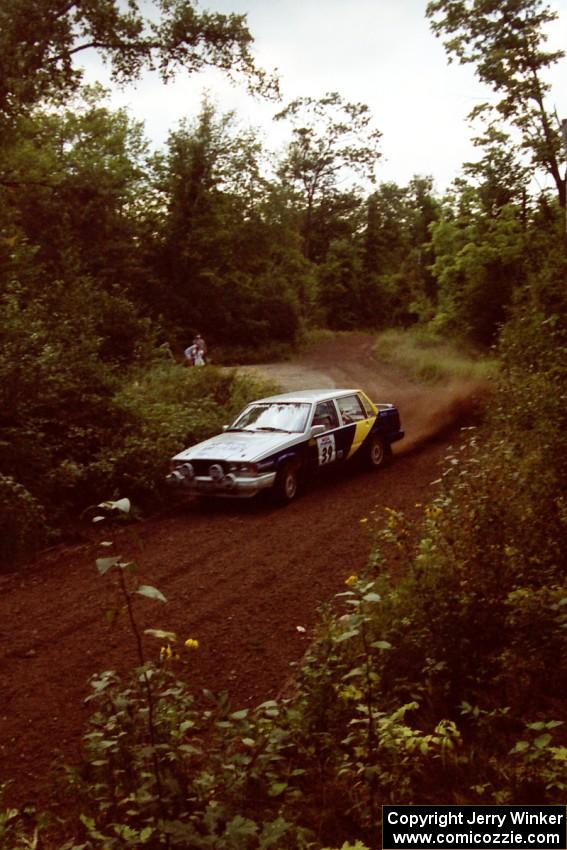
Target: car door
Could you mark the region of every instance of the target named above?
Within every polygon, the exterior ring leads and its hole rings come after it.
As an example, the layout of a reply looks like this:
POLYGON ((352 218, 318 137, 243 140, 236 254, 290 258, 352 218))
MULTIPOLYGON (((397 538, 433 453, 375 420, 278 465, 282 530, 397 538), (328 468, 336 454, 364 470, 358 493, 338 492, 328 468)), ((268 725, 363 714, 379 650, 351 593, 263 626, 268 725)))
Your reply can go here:
POLYGON ((342 434, 341 441, 345 459, 350 457, 358 451, 366 439, 376 419, 376 415, 366 408, 361 398, 357 393, 345 396, 341 396, 336 399, 342 426, 341 430, 342 434))
POLYGON ((319 468, 330 466, 343 456, 341 441, 338 438, 338 430, 341 425, 334 399, 329 399, 316 404, 311 426, 324 426, 325 430, 311 441, 310 461, 313 466, 319 468))

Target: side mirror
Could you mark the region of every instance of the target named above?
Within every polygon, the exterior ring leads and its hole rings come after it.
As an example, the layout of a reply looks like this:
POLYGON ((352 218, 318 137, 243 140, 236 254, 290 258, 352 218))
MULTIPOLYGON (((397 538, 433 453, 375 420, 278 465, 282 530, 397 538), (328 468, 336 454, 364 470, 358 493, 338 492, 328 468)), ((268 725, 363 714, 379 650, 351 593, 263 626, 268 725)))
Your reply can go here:
POLYGON ((317 425, 313 425, 311 428, 311 437, 315 437, 323 433, 327 430, 329 430, 324 426, 326 425, 318 424, 317 425))

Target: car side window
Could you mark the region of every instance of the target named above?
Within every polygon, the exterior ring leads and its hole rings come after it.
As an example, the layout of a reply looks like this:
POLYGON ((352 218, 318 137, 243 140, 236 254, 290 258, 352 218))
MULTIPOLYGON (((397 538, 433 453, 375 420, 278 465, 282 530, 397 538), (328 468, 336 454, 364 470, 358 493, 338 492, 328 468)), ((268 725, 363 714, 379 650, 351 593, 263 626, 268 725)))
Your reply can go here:
POLYGON ((339 421, 335 406, 332 400, 327 400, 329 401, 319 402, 316 406, 313 418, 312 425, 324 425, 327 431, 328 430, 339 427, 339 421))
POLYGON ((362 395, 358 394, 358 397, 365 411, 366 417, 367 419, 375 415, 367 399, 362 395))
POLYGON ((356 394, 350 396, 342 397, 337 399, 337 402, 341 415, 344 424, 360 421, 366 418, 366 414, 359 398, 356 394))

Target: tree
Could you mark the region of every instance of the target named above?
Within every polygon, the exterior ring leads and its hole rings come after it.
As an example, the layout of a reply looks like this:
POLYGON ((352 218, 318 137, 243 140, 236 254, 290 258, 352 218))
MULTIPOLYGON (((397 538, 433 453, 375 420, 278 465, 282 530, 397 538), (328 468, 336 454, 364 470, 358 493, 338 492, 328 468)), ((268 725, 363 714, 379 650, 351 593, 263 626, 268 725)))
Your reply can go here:
POLYGON ((381 155, 377 146, 382 133, 371 128, 371 115, 368 107, 361 103, 345 102, 338 93, 330 93, 318 100, 308 97, 297 98, 276 116, 276 120, 289 120, 292 124, 292 139, 279 169, 279 175, 282 181, 288 181, 299 193, 305 208, 303 231, 305 257, 313 259, 313 239, 314 219, 318 205, 324 200, 328 202, 340 194, 340 182, 356 176, 374 183, 376 165, 381 155))
MULTIPOLYGON (((35 249, 36 280, 64 280, 76 274, 89 276, 108 292, 116 286, 130 293, 142 276, 133 246, 139 243, 137 211, 147 186, 145 163, 146 144, 140 124, 131 120, 123 110, 112 112, 100 101, 101 90, 97 87, 72 101, 66 109, 37 110, 32 114, 19 117, 4 141, 0 172, 0 230, 4 230, 8 239, 24 240, 35 249)), ((21 275, 23 269, 12 264, 12 275, 21 275)), ((0 289, 3 276, 0 268, 0 289)))
POLYGON ((525 206, 530 174, 530 170, 520 162, 517 149, 511 144, 509 135, 491 128, 482 140, 484 151, 483 155, 478 161, 463 164, 463 172, 475 181, 477 191, 476 195, 483 212, 495 218, 505 206, 512 203, 525 206))
POLYGON ((320 290, 320 301, 326 317, 326 322, 329 327, 339 329, 355 328, 361 321, 361 277, 360 258, 355 246, 351 240, 342 239, 332 242, 326 260, 319 268, 320 290))
POLYGON ((177 329, 180 340, 198 328, 215 343, 253 346, 274 339, 292 341, 297 329, 297 292, 308 289, 304 270, 299 269, 298 248, 288 231, 288 222, 274 215, 279 199, 270 205, 271 189, 261 175, 260 163, 262 150, 254 132, 239 128, 233 114, 219 115, 213 105, 205 99, 199 117, 191 123, 185 122, 169 136, 167 155, 156 161, 156 176, 166 214, 162 223, 163 246, 157 258, 163 312, 177 329))
POLYGON ((415 176, 405 188, 393 183, 382 183, 368 198, 366 227, 363 234, 363 249, 364 269, 367 278, 364 289, 366 303, 365 314, 377 316, 381 324, 415 321, 415 307, 419 306, 418 313, 430 312, 436 289, 430 269, 432 258, 430 226, 439 216, 439 205, 433 194, 432 178, 415 176))
MULTIPOLYGON (((433 245, 435 260, 432 270, 438 284, 438 312, 434 322, 435 326, 483 346, 488 346, 495 341, 499 328, 505 320, 515 292, 525 281, 525 239, 518 209, 510 204, 495 218, 484 215, 472 216, 470 208, 460 217, 447 210, 444 217, 432 226, 433 245)), ((464 192, 467 196, 475 191, 465 186, 464 192)))
POLYGON ((230 74, 239 72, 245 75, 254 89, 266 93, 274 89, 276 83, 256 68, 250 49, 253 39, 246 25, 245 15, 198 12, 194 0, 152 0, 149 14, 142 13, 149 5, 130 0, 127 5, 115 0, 95 0, 86 4, 73 0, 4 0, 0 7, 0 118, 7 120, 45 100, 64 100, 80 86, 82 74, 74 59, 84 51, 95 50, 111 63, 113 77, 118 83, 136 79, 144 68, 158 69, 164 81, 170 79, 179 67, 191 72, 207 66, 217 67, 230 74))
POLYGON ((382 183, 367 199, 367 223, 364 236, 364 269, 369 274, 388 274, 398 270, 409 249, 407 226, 407 189, 392 182, 382 183))
MULTIPOLYGON (((532 164, 550 174, 555 184, 560 204, 565 207, 565 180, 561 172, 561 139, 559 121, 547 105, 545 99, 550 87, 543 79, 543 72, 565 56, 563 51, 550 52, 543 49, 546 38, 545 27, 558 17, 540 0, 431 0, 427 7, 427 16, 432 19, 432 29, 438 35, 446 35, 445 47, 451 62, 454 57, 462 64, 473 63, 480 80, 490 86, 500 99, 493 104, 484 103, 474 108, 470 117, 496 115, 496 124, 503 122, 519 132, 522 150, 530 154, 532 164)), ((489 142, 491 128, 495 125, 489 125, 489 142)), ((482 137, 477 143, 484 144, 482 137)))

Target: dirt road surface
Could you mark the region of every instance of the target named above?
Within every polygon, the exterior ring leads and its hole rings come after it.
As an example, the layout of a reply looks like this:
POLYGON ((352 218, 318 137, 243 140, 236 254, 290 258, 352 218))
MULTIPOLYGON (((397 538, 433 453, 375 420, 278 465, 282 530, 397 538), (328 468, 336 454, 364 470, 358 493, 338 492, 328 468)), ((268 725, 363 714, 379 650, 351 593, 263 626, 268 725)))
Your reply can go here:
MULTIPOLYGON (((169 600, 165 605, 140 598, 138 609, 141 626, 174 630, 180 638, 195 637, 201 646, 192 656, 191 677, 196 689, 228 690, 234 708, 254 705, 279 693, 306 649, 321 605, 343 589, 345 579, 365 565, 370 545, 368 525, 359 521, 372 510, 399 509, 412 516, 420 510, 415 505, 431 499, 449 440, 455 437, 456 421, 468 408, 476 387, 453 387, 432 391, 409 382, 372 357, 372 337, 353 333, 322 343, 292 362, 253 368, 289 389, 342 386, 364 388, 375 401, 397 403, 408 437, 397 446, 393 464, 378 472, 345 472, 311 486, 296 502, 281 510, 266 502, 223 502, 209 510, 188 503, 131 528, 100 533, 114 544, 104 551, 96 543, 53 550, 22 571, 0 577, 0 781, 14 780, 7 795, 10 802, 46 805, 54 783, 50 765, 56 756, 68 763, 79 759, 81 737, 88 711, 84 703, 90 675, 109 669, 125 670, 136 663, 135 642, 124 621, 110 627, 103 613, 115 604, 111 581, 96 574, 95 559, 113 553, 139 561, 143 582, 157 586, 169 600)), ((148 655, 156 654, 156 643, 148 643, 148 655)))

